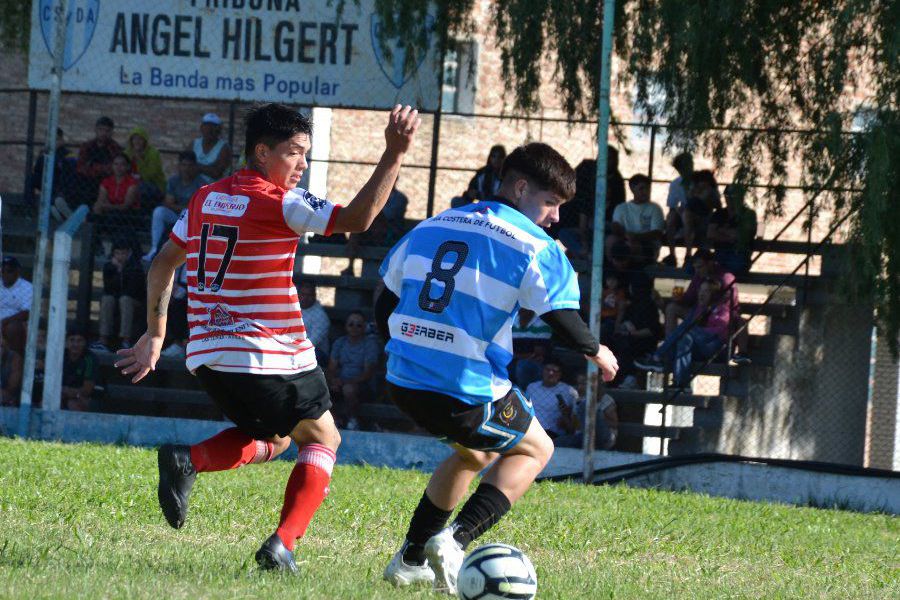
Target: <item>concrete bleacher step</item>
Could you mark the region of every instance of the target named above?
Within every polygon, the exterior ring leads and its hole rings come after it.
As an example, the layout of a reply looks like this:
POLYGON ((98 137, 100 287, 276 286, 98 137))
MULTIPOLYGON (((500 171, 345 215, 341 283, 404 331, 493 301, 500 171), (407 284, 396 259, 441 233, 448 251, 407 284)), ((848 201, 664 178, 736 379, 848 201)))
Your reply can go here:
MULTIPOLYGON (((765 273, 751 272, 735 278, 739 287, 741 283, 746 284, 770 286, 784 285, 788 287, 795 287, 802 286, 807 279, 805 276, 800 274, 792 275, 785 273, 765 273)), ((653 266, 646 269, 647 273, 655 278, 664 278, 682 280, 689 280, 693 277, 684 269, 667 267, 653 266)), ((821 275, 808 277, 810 280, 821 278, 821 275)))
MULTIPOLYGON (((638 405, 657 404, 661 404, 664 399, 672 396, 673 392, 668 393, 640 390, 610 389, 606 391, 617 403, 638 405)), ((670 401, 669 405, 690 407, 706 409, 716 402, 721 402, 721 398, 716 396, 711 396, 688 394, 679 394, 670 401)))
MULTIPOLYGON (((349 258, 346 246, 342 244, 308 243, 310 244, 299 244, 297 253, 298 257, 307 255, 312 256, 330 257, 337 258, 349 258)), ((391 247, 371 246, 360 246, 357 250, 354 256, 361 259, 368 260, 382 260, 387 254, 391 247)))
POLYGON ((687 432, 695 428, 691 427, 665 426, 666 427, 625 422, 627 423, 619 423, 619 435, 625 435, 644 438, 657 438, 662 437, 672 440, 676 440, 687 432))
POLYGON ((307 280, 313 282, 317 287, 336 288, 371 291, 375 289, 381 280, 379 277, 362 277, 338 275, 325 275, 303 274, 295 271, 295 281, 299 279, 307 280))

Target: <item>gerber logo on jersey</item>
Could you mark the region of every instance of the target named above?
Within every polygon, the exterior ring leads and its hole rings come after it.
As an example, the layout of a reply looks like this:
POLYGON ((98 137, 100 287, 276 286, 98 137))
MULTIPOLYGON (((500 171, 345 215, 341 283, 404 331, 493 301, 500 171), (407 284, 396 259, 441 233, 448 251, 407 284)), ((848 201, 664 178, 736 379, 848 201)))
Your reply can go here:
POLYGON ((243 216, 247 209, 249 204, 249 197, 240 195, 234 196, 220 192, 210 192, 203 202, 202 213, 230 217, 239 217, 243 216))
POLYGON ((435 339, 439 341, 445 341, 450 343, 454 343, 454 334, 448 331, 419 325, 406 322, 401 322, 401 333, 407 337, 425 337, 431 339, 435 339))

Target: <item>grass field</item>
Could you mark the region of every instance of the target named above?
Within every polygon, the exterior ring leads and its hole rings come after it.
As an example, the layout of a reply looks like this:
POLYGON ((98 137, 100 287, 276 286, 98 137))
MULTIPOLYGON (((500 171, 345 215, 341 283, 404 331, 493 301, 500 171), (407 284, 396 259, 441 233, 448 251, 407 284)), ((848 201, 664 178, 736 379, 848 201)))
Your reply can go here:
MULTIPOLYGON (((252 556, 260 543, 274 530, 290 463, 284 461, 198 477, 187 525, 177 532, 166 525, 156 504, 156 452, 126 447, 25 442, 0 439, 0 597, 289 598, 385 598, 436 597, 428 588, 398 591, 380 580, 381 571, 399 543, 427 477, 421 473, 345 465, 336 470, 330 494, 298 549, 299 577, 257 572, 252 556)), ((900 523, 893 517, 725 500, 684 493, 546 483, 537 485, 484 540, 511 543, 525 550, 538 568, 539 598, 900 598, 900 523)))

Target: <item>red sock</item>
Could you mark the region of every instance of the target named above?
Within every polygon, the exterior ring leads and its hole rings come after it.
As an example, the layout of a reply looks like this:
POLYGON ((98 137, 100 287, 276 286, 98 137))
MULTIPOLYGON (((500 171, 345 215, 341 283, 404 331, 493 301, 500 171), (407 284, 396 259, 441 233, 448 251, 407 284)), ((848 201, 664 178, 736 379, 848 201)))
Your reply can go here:
POLYGON ((296 464, 288 480, 279 526, 276 532, 283 543, 289 550, 293 550, 295 540, 303 536, 314 514, 328 493, 332 470, 336 459, 335 452, 325 446, 318 444, 311 444, 302 447, 296 464))
POLYGON ((273 449, 273 443, 255 439, 235 428, 229 428, 210 438, 198 444, 191 446, 191 459, 197 472, 210 472, 234 469, 243 465, 251 463, 265 462, 271 458, 273 449))

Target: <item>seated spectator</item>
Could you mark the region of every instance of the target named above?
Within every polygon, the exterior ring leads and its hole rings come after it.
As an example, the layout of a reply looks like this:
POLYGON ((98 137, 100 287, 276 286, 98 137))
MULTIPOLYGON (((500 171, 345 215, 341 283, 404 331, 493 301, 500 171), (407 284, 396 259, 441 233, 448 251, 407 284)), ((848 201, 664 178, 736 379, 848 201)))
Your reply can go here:
POLYGON ((19 403, 19 396, 21 388, 23 369, 23 359, 20 354, 10 349, 5 337, 0 337, 0 405, 5 406, 17 406, 19 403))
POLYGON ((693 173, 684 212, 684 238, 686 249, 685 265, 689 264, 691 255, 695 247, 705 247, 706 233, 709 221, 711 215, 722 206, 718 190, 718 185, 712 171, 702 170, 693 173))
POLYGON ((647 176, 639 174, 631 177, 628 183, 633 195, 633 201, 621 204, 614 210, 610 236, 625 238, 635 262, 640 266, 644 266, 655 263, 658 257, 663 237, 664 220, 662 210, 658 205, 650 201, 650 180, 647 176))
POLYGON ((499 144, 491 147, 487 160, 486 165, 476 171, 476 173, 470 181, 465 195, 469 202, 477 200, 485 200, 494 196, 499 189, 501 181, 500 177, 501 169, 507 153, 504 146, 499 144))
POLYGON ((166 180, 159 151, 150 144, 147 132, 143 128, 137 127, 130 132, 128 140, 128 146, 124 153, 131 162, 132 173, 136 175, 139 180, 139 195, 145 201, 151 204, 157 204, 163 197, 163 192, 166 187, 166 180))
POLYGON ((159 355, 169 358, 184 359, 186 355, 186 349, 189 336, 187 286, 187 273, 186 264, 182 264, 175 272, 173 279, 173 287, 169 307, 166 334, 167 346, 159 355))
POLYGON ((450 208, 453 209, 463 207, 473 202, 468 196, 468 195, 465 191, 461 194, 450 199, 450 208))
MULTIPOLYGON (((595 159, 585 159, 575 168, 576 178, 576 193, 571 201, 563 204, 560 209, 560 219, 557 236, 569 252, 570 258, 587 258, 592 251, 594 216, 594 211, 596 200, 597 164, 595 159)), ((624 180, 618 169, 619 153, 614 147, 608 146, 608 153, 606 207, 605 216, 606 222, 610 223, 616 207, 625 202, 625 191, 624 180)), ((551 227, 552 233, 555 227, 551 227)))
POLYGON ((0 294, 0 322, 2 335, 11 350, 20 354, 24 353, 27 331, 27 324, 32 303, 33 290, 32 284, 20 276, 21 267, 18 259, 12 256, 4 256, 2 262, 0 294))
POLYGON ((97 368, 96 357, 87 348, 87 341, 83 333, 77 330, 69 332, 66 338, 66 345, 63 363, 61 406, 63 410, 86 411, 91 408, 91 398, 94 391, 97 368))
POLYGON ((541 380, 533 382, 526 388, 525 395, 533 404, 535 415, 538 421, 551 438, 556 438, 567 435, 574 434, 579 428, 575 413, 578 394, 573 387, 561 381, 562 370, 559 364, 551 362, 546 362, 543 367, 541 380))
POLYGON ((384 218, 386 229, 386 236, 381 245, 392 246, 405 234, 406 223, 405 216, 409 201, 407 195, 397 189, 397 181, 394 186, 379 217, 384 218))
POLYGON ((621 321, 617 326, 610 345, 619 362, 619 371, 616 380, 620 389, 637 389, 637 372, 634 365, 635 358, 642 357, 654 351, 663 334, 659 309, 652 295, 652 285, 649 278, 636 278, 631 282, 628 298, 621 321))
POLYGON ((101 298, 101 306, 99 326, 100 330, 100 344, 93 348, 99 351, 110 351, 114 346, 113 336, 118 322, 118 334, 121 348, 129 348, 135 339, 134 330, 134 320, 138 309, 144 302, 146 295, 144 271, 129 242, 122 239, 114 242, 110 260, 103 266, 103 294, 101 298))
POLYGON ((744 275, 749 269, 753 242, 756 236, 757 226, 757 216, 755 211, 745 205, 744 201, 746 190, 742 185, 730 184, 723 190, 727 207, 718 209, 710 218, 707 237, 714 249, 717 262, 727 271, 737 275, 744 275))
POLYGON ((700 284, 697 295, 697 301, 689 316, 672 333, 668 335, 658 349, 649 358, 635 361, 635 366, 649 371, 662 372, 667 369, 672 369, 675 386, 687 389, 690 385, 692 360, 706 361, 727 348, 731 316, 728 304, 717 301, 722 291, 721 279, 707 278, 700 284))
POLYGON ((89 204, 95 201, 102 181, 113 173, 112 165, 114 157, 122 153, 122 149, 112 137, 114 129, 114 124, 111 118, 103 116, 96 121, 95 128, 95 138, 85 143, 80 147, 77 164, 78 186, 78 191, 75 204, 89 204))
POLYGON ((329 334, 330 330, 330 320, 324 308, 317 300, 317 289, 314 283, 308 280, 301 282, 297 289, 303 322, 306 330, 306 337, 314 344, 317 360, 320 366, 327 369, 330 346, 329 334))
MULTIPOLYGON (((64 131, 58 127, 54 162, 55 166, 53 176, 51 213, 59 220, 63 220, 71 215, 72 209, 77 203, 77 159, 71 155, 69 150, 65 145, 64 131)), ((44 169, 44 164, 46 152, 46 147, 38 157, 35 163, 32 174, 32 190, 38 197, 43 185, 44 169)))
POLYGON ((605 284, 601 296, 601 343, 608 345, 610 339, 620 322, 626 305, 626 279, 616 271, 609 271, 604 276, 605 284))
POLYGON ((186 149, 194 152, 201 173, 215 181, 227 175, 230 171, 232 159, 230 147, 225 140, 221 139, 221 131, 222 119, 214 113, 207 113, 202 117, 200 127, 200 137, 194 139, 191 145, 186 149))
POLYGON ((199 171, 196 156, 191 150, 179 153, 178 174, 168 179, 166 186, 166 191, 162 204, 153 209, 151 223, 151 250, 142 258, 148 262, 152 260, 158 250, 167 238, 169 232, 176 222, 192 196, 202 187, 213 182, 210 178, 199 171))
MULTIPOLYGON (((598 403, 596 408, 595 449, 611 449, 616 444, 619 420, 615 400, 608 394, 604 394, 598 403)), ((554 441, 554 446, 561 447, 579 448, 583 447, 584 427, 587 403, 586 398, 586 376, 583 372, 577 376, 576 388, 579 398, 576 404, 575 414, 578 430, 573 433, 558 437, 554 441)))
POLYGON ((679 239, 683 241, 684 213, 687 202, 687 193, 690 188, 693 171, 693 156, 689 153, 685 152, 674 157, 672 165, 680 175, 670 183, 666 202, 668 209, 666 217, 666 237, 669 249, 669 255, 662 261, 666 266, 676 267, 677 263, 675 251, 675 245, 679 239))
POLYGON ((134 210, 140 207, 139 181, 130 174, 130 162, 127 156, 119 153, 113 160, 113 174, 103 179, 93 209, 95 215, 105 215, 117 212, 134 210))
POLYGON ((338 398, 335 404, 335 418, 341 426, 351 429, 358 429, 357 406, 372 386, 374 376, 383 349, 374 337, 366 335, 366 318, 361 312, 355 311, 348 316, 345 324, 347 335, 339 338, 333 344, 329 362, 328 373, 329 385, 333 394, 338 398))
POLYGON ((539 380, 545 360, 549 357, 552 332, 549 326, 532 311, 520 307, 518 315, 513 320, 512 335, 513 359, 510 365, 509 371, 513 382, 521 389, 526 389, 531 383, 539 380))

